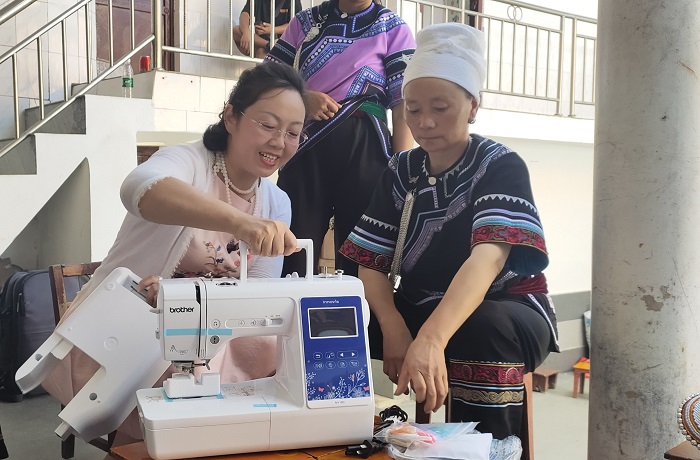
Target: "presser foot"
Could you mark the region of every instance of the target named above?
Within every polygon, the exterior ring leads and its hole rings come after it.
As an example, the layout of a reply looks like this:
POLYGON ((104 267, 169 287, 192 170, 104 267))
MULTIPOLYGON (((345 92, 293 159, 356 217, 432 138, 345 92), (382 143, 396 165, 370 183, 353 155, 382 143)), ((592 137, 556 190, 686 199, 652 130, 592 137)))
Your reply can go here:
POLYGON ((220 375, 217 373, 206 373, 202 374, 198 382, 193 374, 188 373, 186 374, 173 374, 173 376, 163 382, 163 387, 168 397, 173 399, 182 398, 202 397, 207 396, 217 396, 220 392, 220 375))

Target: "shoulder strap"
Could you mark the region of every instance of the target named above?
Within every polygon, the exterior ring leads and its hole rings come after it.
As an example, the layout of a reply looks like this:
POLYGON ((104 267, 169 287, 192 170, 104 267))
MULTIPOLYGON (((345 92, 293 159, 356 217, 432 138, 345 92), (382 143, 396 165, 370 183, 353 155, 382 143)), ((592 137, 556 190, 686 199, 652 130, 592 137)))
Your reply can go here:
MULTIPOLYGON (((312 20, 317 20, 310 29, 302 42, 297 48, 293 64, 293 68, 297 71, 299 71, 300 57, 304 43, 312 41, 315 37, 319 35, 324 24, 329 14, 331 6, 331 2, 327 0, 318 6, 318 17, 315 19, 313 7, 311 13, 312 20)), ((380 8, 374 23, 376 23, 385 10, 391 11, 382 5, 378 5, 380 8)))
POLYGON ((408 192, 405 198, 400 223, 393 261, 392 262, 389 278, 395 291, 399 287, 401 279, 400 272, 406 235, 407 233, 415 197, 415 189, 408 192))
POLYGON ((307 33, 304 39, 297 49, 294 57, 293 66, 294 70, 299 71, 300 63, 300 58, 304 44, 313 40, 319 33, 328 16, 328 10, 330 7, 330 1, 325 1, 317 7, 318 18, 315 18, 315 12, 313 8, 310 15, 313 22, 312 26, 307 33))

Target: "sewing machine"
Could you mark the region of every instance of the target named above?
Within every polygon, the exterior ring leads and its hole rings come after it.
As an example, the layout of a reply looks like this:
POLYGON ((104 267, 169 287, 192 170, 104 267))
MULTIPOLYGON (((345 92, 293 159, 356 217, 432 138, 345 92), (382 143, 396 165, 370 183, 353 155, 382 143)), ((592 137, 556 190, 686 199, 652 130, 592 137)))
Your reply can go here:
MULTIPOLYGON (((184 370, 191 370, 195 361, 212 359, 228 342, 236 337, 274 335, 278 337, 277 370, 274 376, 253 381, 219 385, 218 374, 205 373, 198 382, 191 373, 177 374, 164 382, 163 388, 137 390, 138 410, 149 455, 155 458, 178 458, 333 445, 352 444, 372 437, 374 406, 366 329, 369 314, 361 282, 355 278, 338 274, 314 278, 310 270, 313 255, 309 240, 306 244, 308 270, 306 278, 266 279, 248 279, 243 256, 240 279, 192 279, 162 280, 158 293, 159 332, 163 355, 184 370)), ((245 254, 245 245, 241 245, 241 254, 245 254)))
POLYGON ((247 279, 247 257, 241 257, 241 280, 200 278, 161 280, 154 316, 134 288, 138 279, 126 269, 116 269, 56 331, 37 352, 35 360, 29 360, 17 373, 18 386, 27 392, 40 383, 75 344, 101 364, 99 372, 59 415, 63 421, 57 432, 62 437, 72 433, 86 440, 113 431, 136 405, 149 455, 156 459, 165 459, 334 445, 355 444, 372 437, 374 406, 366 330, 369 314, 360 280, 340 273, 313 277, 311 241, 299 240, 307 252, 307 273, 305 278, 247 279), (198 382, 191 370, 214 357, 230 340, 242 336, 277 335, 277 370, 274 376, 251 381, 221 385, 218 374, 204 373, 198 382), (184 372, 165 380, 162 388, 150 388, 171 362, 184 372))

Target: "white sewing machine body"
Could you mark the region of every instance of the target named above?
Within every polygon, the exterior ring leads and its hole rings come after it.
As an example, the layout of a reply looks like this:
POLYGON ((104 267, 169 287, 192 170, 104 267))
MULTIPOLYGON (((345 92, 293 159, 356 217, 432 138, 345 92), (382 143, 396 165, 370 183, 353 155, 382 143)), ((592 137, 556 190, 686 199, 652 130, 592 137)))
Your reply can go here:
POLYGON ((61 422, 55 433, 64 440, 72 434, 88 441, 116 430, 136 406, 136 390, 154 384, 171 364, 164 360, 154 331, 158 324, 158 319, 150 310, 143 296, 137 293, 138 277, 126 268, 116 268, 83 300, 80 307, 60 324, 52 334, 18 370, 15 377, 18 386, 25 393, 38 386, 65 357, 75 345, 99 364, 100 368, 59 414, 61 422))
POLYGON ((137 392, 138 410, 149 455, 156 459, 177 458, 358 443, 372 437, 374 406, 366 329, 369 313, 361 282, 356 278, 340 275, 331 275, 326 277, 246 280, 222 279, 192 279, 162 280, 159 291, 160 333, 164 356, 171 361, 192 361, 211 358, 232 338, 247 336, 278 335, 277 370, 274 376, 253 381, 218 386, 213 396, 187 397, 200 395, 208 382, 195 382, 190 375, 164 382, 164 388, 144 389, 137 392), (173 394, 184 398, 170 398, 173 394))
MULTIPOLYGON (((246 257, 242 258, 241 279, 195 279, 163 280, 159 287, 159 315, 155 316, 136 288, 140 278, 126 268, 117 268, 104 279, 17 372, 15 379, 24 393, 38 386, 75 345, 95 360, 101 367, 60 413, 61 423, 55 433, 65 440, 71 433, 87 441, 114 431, 137 406, 149 454, 155 459, 196 457, 245 452, 351 444, 372 438, 374 406, 366 331, 369 314, 362 284, 357 278, 339 275, 315 277, 299 278, 247 280, 246 257), (164 383, 164 388, 150 388, 173 363, 212 359, 228 341, 238 336, 278 335, 277 370, 273 377, 219 386, 217 374, 205 374, 201 382, 195 382, 193 376, 177 374, 164 383)), ((312 261, 310 241, 298 241, 306 245, 308 267, 312 261)))

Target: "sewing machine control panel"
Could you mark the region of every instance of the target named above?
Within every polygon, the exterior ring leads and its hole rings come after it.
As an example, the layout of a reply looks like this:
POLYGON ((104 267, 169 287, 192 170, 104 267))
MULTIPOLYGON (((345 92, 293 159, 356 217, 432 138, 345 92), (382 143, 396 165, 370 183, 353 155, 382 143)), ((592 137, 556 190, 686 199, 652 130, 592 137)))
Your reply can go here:
POLYGON ((300 299, 307 400, 308 407, 334 407, 345 404, 349 405, 362 403, 363 399, 371 396, 369 374, 369 360, 367 354, 362 302, 361 298, 356 296, 342 296, 338 297, 309 297, 300 299))

